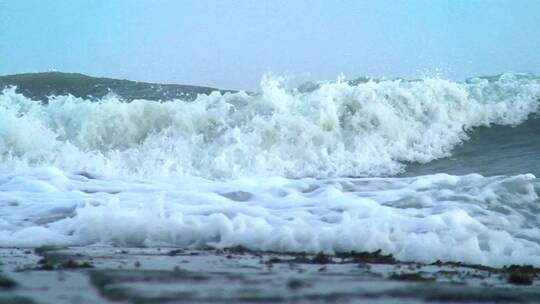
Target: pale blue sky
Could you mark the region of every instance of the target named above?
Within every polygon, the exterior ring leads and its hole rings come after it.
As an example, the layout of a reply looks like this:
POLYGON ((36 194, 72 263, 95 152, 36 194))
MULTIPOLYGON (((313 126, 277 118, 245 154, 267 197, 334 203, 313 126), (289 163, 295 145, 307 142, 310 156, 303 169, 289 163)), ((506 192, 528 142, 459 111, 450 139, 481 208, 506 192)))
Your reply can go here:
POLYGON ((430 0, 406 1, 387 0, 367 1, 166 1, 107 0, 99 1, 56 0, 52 1, 26 0, 0 0, 0 74, 54 70, 147 81, 207 85, 225 88, 253 89, 257 86, 262 75, 268 72, 295 75, 302 79, 334 79, 341 73, 350 78, 364 75, 409 78, 440 72, 443 77, 461 79, 471 76, 514 71, 540 73, 540 1, 533 0, 483 1, 430 0))

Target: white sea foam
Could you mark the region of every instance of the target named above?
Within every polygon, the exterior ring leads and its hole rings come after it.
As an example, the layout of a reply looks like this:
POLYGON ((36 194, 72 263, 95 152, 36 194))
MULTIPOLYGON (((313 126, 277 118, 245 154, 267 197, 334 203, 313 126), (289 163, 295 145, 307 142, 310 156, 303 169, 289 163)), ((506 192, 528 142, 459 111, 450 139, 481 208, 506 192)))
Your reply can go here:
POLYGON ((10 89, 0 94, 0 246, 83 245, 102 243, 124 246, 158 246, 225 247, 238 245, 257 250, 325 252, 372 251, 380 249, 403 260, 430 262, 438 260, 477 263, 496 266, 527 263, 540 266, 539 181, 531 175, 485 177, 478 175, 454 176, 442 174, 405 178, 369 177, 391 175, 403 170, 406 162, 427 162, 450 154, 452 148, 467 139, 467 130, 492 124, 517 125, 539 110, 540 83, 536 78, 504 75, 496 79, 473 79, 463 84, 437 79, 417 81, 374 81, 353 85, 343 82, 327 83, 310 92, 287 91, 276 80, 264 79, 261 94, 231 93, 199 96, 194 102, 173 101, 157 102, 142 100, 125 103, 112 95, 95 102, 68 96, 52 96, 47 105, 30 100, 10 89))
POLYGON ((311 179, 253 178, 219 182, 196 178, 182 178, 174 180, 152 180, 133 178, 88 177, 84 175, 66 174, 53 167, 28 170, 0 178, 0 246, 79 245, 102 243, 123 246, 165 246, 216 247, 243 246, 255 250, 326 252, 371 251, 380 249, 403 260, 426 262, 442 261, 458 261, 498 266, 513 264, 540 264, 540 221, 538 217, 540 184, 532 175, 505 177, 483 177, 479 175, 453 176, 442 174, 409 178, 343 178, 319 180, 311 179))

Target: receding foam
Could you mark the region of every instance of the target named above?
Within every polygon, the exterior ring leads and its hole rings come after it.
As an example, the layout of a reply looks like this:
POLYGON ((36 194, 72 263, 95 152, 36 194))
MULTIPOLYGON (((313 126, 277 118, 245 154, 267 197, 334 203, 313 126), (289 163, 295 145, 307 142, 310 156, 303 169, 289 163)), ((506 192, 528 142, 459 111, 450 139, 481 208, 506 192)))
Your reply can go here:
POLYGON ((250 249, 295 252, 328 253, 381 250, 404 261, 433 262, 439 260, 500 266, 514 264, 540 265, 540 234, 538 214, 540 183, 531 174, 506 177, 485 177, 478 175, 454 176, 442 174, 405 178, 342 178, 318 180, 314 179, 256 178, 216 181, 197 178, 181 178, 173 180, 151 180, 136 178, 89 178, 84 175, 66 174, 54 168, 40 168, 0 177, 0 246, 18 246, 111 244, 117 246, 178 246, 195 248, 243 246, 250 249))

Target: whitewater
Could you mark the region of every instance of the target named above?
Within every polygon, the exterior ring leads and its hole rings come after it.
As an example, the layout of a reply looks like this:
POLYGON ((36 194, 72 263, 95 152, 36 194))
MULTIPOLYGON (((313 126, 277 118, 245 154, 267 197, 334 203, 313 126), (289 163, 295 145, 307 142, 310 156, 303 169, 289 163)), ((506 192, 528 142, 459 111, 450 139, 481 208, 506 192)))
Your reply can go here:
MULTIPOLYGON (((520 126, 536 121, 540 106, 540 78, 525 74, 505 74, 495 77, 476 77, 460 83, 443 79, 339 81, 319 83, 308 90, 286 88, 281 78, 264 77, 258 93, 236 92, 201 94, 193 101, 136 99, 128 102, 112 93, 98 100, 78 98, 71 95, 49 96, 47 102, 32 100, 17 92, 14 87, 4 89, 0 95, 0 247, 73 246, 109 245, 114 246, 173 246, 195 248, 220 248, 240 246, 253 250, 288 252, 332 253, 380 250, 401 260, 421 262, 450 261, 497 266, 516 264, 540 265, 540 182, 532 173, 484 175, 473 172, 453 176, 449 167, 427 174, 407 176, 408 167, 428 165, 442 159, 452 159, 454 150, 467 145, 477 130, 505 126, 516 137, 520 136, 520 126)), ((521 161, 537 166, 530 155, 521 161)), ((484 166, 495 167, 501 164, 487 162, 484 166)), ((482 151, 477 149, 475 154, 481 158, 482 151)))

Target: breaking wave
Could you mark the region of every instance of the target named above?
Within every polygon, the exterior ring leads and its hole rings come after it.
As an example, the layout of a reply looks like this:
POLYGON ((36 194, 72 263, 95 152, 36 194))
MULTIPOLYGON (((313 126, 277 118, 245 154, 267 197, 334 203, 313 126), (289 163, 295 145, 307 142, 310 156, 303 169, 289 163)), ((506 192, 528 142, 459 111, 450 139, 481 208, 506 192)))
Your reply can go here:
POLYGON ((146 100, 123 101, 111 94, 96 102, 69 96, 51 96, 47 104, 34 101, 16 93, 14 88, 4 90, 0 98, 0 159, 2 168, 33 166, 54 166, 68 171, 81 170, 113 175, 164 176, 196 176, 214 179, 250 176, 319 177, 356 176, 382 176, 393 175, 403 171, 406 163, 425 163, 450 155, 453 148, 467 140, 474 127, 497 125, 519 125, 539 109, 540 81, 533 76, 507 74, 494 78, 474 78, 462 84, 441 79, 369 81, 355 84, 342 81, 322 84, 310 92, 284 89, 279 80, 263 78, 260 94, 234 93, 200 95, 192 102, 177 100, 158 102, 146 100))

